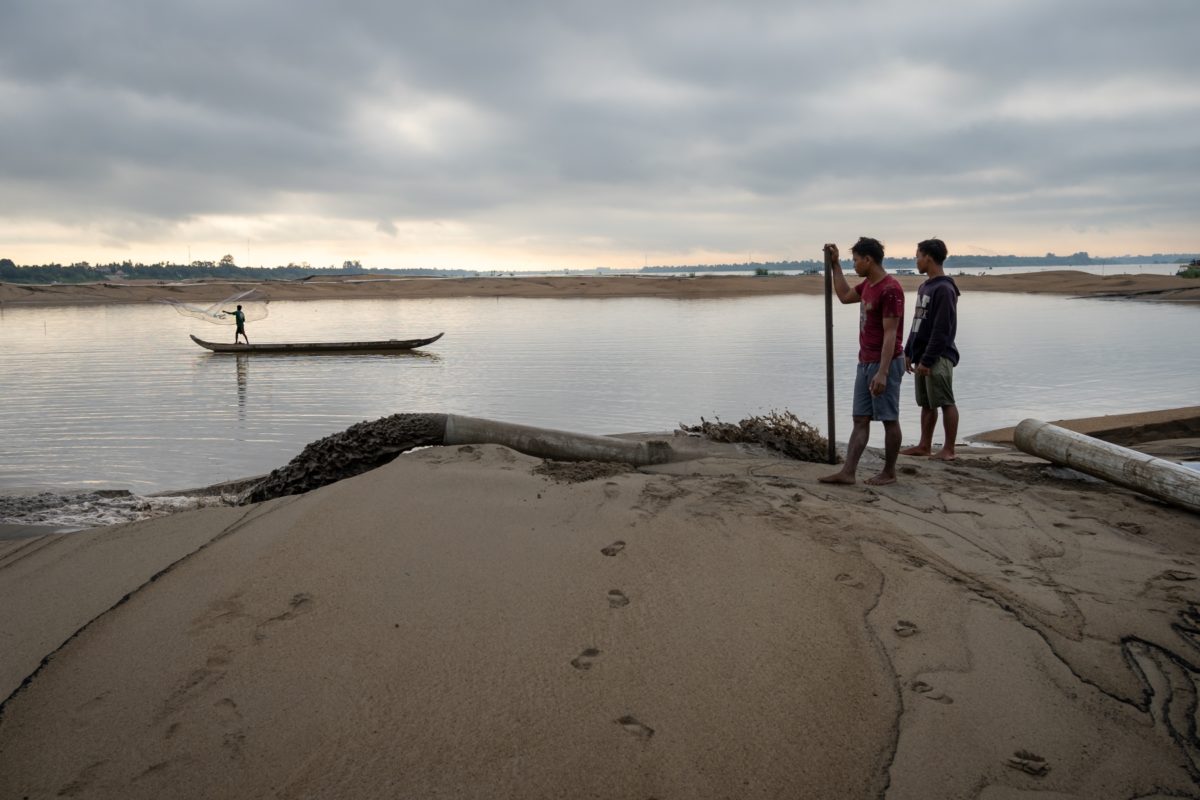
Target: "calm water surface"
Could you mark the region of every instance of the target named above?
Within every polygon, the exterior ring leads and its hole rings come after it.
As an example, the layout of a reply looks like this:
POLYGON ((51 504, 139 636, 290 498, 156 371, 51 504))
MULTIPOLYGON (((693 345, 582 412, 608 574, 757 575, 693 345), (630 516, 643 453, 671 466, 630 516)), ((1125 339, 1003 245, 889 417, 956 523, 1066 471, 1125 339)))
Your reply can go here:
MULTIPOLYGON (((185 318, 163 304, 0 309, 0 489, 39 485, 124 487, 141 493, 191 487, 263 473, 285 463, 309 442, 360 421, 398 412, 449 412, 593 433, 662 430, 716 416, 728 421, 785 407, 826 432, 823 299, 797 295, 714 300, 481 298, 275 302, 267 319, 248 325, 252 341, 362 340, 447 334, 426 351, 397 355, 215 355, 192 344, 187 335, 232 340, 232 329, 185 318)), ((959 344, 963 359, 955 378, 964 436, 1032 418, 1056 419, 1196 404, 1200 378, 1180 358, 1179 344, 1195 335, 1200 307, 980 293, 961 298, 959 344)), ((835 307, 837 438, 843 442, 849 431, 849 395, 857 349, 857 307, 835 307)), ((919 417, 908 378, 902 390, 905 442, 916 440, 919 417)), ((872 444, 882 445, 882 428, 875 425, 872 444)))

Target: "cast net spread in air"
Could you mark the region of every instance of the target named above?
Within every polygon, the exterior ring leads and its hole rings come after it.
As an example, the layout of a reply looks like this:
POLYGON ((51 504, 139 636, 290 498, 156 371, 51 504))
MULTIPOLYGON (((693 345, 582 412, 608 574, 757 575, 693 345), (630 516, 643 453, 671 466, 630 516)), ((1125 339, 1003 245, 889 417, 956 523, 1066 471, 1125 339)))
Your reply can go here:
POLYGON ((246 321, 251 322, 268 317, 268 299, 265 293, 258 289, 252 289, 237 294, 206 307, 197 306, 167 299, 161 301, 174 307, 180 314, 215 324, 230 325, 235 324, 234 312, 240 304, 246 321))

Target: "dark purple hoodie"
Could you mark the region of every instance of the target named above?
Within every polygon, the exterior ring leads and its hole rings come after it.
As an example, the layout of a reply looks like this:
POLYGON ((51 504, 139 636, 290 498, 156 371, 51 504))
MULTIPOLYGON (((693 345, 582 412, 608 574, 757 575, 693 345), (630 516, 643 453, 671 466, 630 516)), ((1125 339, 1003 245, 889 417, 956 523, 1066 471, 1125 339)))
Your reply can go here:
POLYGON ((918 287, 918 299, 911 328, 904 351, 906 356, 915 365, 919 363, 932 368, 939 357, 946 357, 956 366, 959 361, 959 353, 954 344, 957 326, 957 299, 960 293, 952 278, 942 275, 928 279, 918 287))

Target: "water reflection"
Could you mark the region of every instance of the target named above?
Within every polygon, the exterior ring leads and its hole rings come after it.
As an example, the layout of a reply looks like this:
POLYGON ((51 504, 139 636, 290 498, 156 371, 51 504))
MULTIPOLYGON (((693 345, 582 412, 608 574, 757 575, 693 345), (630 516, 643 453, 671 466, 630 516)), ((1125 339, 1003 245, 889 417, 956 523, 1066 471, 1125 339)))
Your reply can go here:
POLYGON ((238 404, 239 418, 245 420, 247 386, 249 370, 249 356, 244 354, 235 355, 236 362, 237 406, 238 404))

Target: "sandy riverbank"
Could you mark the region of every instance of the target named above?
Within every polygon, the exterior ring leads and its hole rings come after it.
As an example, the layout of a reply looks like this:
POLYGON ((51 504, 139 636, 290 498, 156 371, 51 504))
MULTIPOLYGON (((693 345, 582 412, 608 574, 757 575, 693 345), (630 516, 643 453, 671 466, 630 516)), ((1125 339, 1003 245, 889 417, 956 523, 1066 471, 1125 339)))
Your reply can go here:
MULTIPOLYGON (((679 277, 603 277, 403 278, 372 276, 345 278, 322 276, 302 281, 254 282, 245 281, 172 284, 141 282, 34 286, 8 283, 0 284, 0 305, 15 306, 145 302, 162 299, 199 303, 214 302, 239 291, 260 287, 272 300, 463 297, 467 296, 556 297, 660 297, 677 298, 726 297, 781 294, 824 294, 824 278, 815 275, 788 277, 719 276, 679 277)), ((1056 271, 1036 273, 955 277, 962 291, 987 291, 1123 297, 1166 302, 1200 302, 1200 282, 1173 276, 1151 275, 1122 275, 1100 276, 1078 271, 1056 271)), ((907 290, 914 290, 921 281, 921 276, 899 276, 907 290)))
POLYGON ((1 543, 0 602, 6 608, 0 642, 0 797, 565 797, 1110 798, 1192 796, 1200 789, 1200 749, 1193 727, 1200 545, 1196 516, 1103 484, 1064 479, 1038 460, 1008 451, 967 451, 953 464, 902 458, 900 484, 876 489, 819 485, 825 465, 728 454, 566 484, 536 470, 542 462, 495 445, 430 448, 316 491, 246 507, 209 509, 63 536, 1 543))

